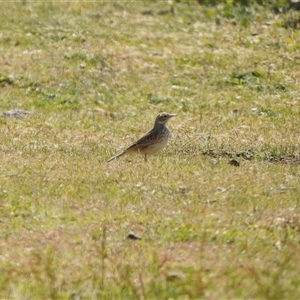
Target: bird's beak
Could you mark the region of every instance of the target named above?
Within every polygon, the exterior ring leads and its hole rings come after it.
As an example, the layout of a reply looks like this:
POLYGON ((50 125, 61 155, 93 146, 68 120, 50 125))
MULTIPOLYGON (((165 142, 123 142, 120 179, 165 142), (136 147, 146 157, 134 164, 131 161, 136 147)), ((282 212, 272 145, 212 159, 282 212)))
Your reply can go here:
POLYGON ((177 114, 169 114, 169 117, 173 117, 177 116, 177 114))

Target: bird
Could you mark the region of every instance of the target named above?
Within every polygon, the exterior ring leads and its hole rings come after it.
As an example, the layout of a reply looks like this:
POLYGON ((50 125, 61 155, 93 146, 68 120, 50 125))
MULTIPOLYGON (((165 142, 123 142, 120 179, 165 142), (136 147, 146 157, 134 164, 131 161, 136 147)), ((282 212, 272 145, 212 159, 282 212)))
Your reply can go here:
POLYGON ((148 132, 121 153, 117 155, 112 157, 106 161, 107 163, 124 155, 131 152, 136 152, 144 155, 145 163, 147 160, 147 156, 155 154, 161 151, 166 145, 171 134, 171 133, 166 125, 170 118, 177 116, 176 114, 172 114, 164 112, 158 114, 155 120, 154 127, 148 132))

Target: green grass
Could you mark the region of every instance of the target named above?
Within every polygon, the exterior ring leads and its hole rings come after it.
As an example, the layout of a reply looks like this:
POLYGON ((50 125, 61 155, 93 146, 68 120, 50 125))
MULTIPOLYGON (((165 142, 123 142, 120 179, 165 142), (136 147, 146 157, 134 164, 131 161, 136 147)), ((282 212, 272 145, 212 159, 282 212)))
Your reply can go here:
POLYGON ((0 298, 30 299, 298 299, 300 295, 299 232, 300 228, 299 205, 299 66, 299 30, 290 26, 289 20, 297 20, 299 12, 289 11, 284 15, 256 6, 246 8, 220 5, 213 7, 200 6, 196 2, 172 3, 161 1, 76 2, 72 3, 22 1, 2 4, 0 30, 0 110, 22 109, 30 111, 31 115, 22 119, 0 118, 1 141, 0 184, 0 298), (144 162, 142 156, 126 156, 108 164, 104 162, 151 128, 155 117, 161 110, 179 114, 168 125, 174 135, 165 150, 144 162), (135 242, 126 238, 131 231, 143 239, 135 242), (240 168, 229 165, 230 158, 239 160, 240 168))

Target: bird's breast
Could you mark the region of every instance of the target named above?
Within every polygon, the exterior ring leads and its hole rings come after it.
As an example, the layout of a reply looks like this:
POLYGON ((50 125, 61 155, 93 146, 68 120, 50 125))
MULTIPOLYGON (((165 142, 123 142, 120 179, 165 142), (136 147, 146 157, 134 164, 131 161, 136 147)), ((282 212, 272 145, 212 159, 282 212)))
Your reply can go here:
POLYGON ((145 150, 144 148, 144 153, 150 155, 155 154, 159 152, 164 149, 168 141, 168 137, 166 138, 162 141, 158 143, 151 145, 149 145, 145 150))

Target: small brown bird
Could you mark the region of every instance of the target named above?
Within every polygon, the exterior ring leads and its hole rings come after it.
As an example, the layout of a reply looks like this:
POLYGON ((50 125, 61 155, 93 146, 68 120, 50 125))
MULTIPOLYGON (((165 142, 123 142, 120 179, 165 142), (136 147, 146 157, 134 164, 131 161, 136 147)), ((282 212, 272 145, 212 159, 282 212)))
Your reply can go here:
POLYGON ((136 152, 144 155, 145 161, 147 161, 147 155, 152 155, 157 153, 162 150, 166 145, 171 134, 166 124, 170 118, 175 117, 177 114, 171 114, 164 112, 159 114, 156 118, 154 125, 152 129, 133 144, 121 153, 106 161, 109 162, 120 157, 127 153, 136 152))

